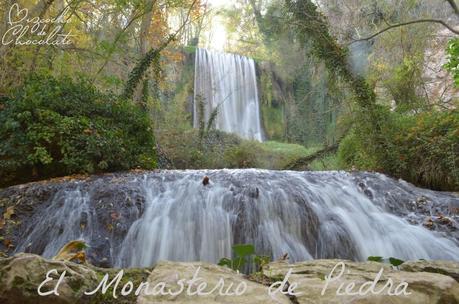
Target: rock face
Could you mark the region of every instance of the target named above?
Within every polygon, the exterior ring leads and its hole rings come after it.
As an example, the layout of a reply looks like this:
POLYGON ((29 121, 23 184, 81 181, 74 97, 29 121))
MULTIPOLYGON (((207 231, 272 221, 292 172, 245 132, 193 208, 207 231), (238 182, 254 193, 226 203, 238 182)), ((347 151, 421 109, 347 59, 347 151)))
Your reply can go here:
MULTIPOLYGON (((443 67, 448 61, 448 57, 445 50, 448 40, 455 38, 455 35, 446 29, 441 29, 436 34, 434 39, 429 39, 427 47, 424 55, 426 64, 424 67, 423 76, 424 81, 429 100, 433 103, 440 104, 445 107, 453 107, 453 100, 459 98, 459 90, 454 85, 454 81, 452 75, 443 67)), ((447 21, 456 25, 458 24, 454 17, 447 21)))
MULTIPOLYGON (((458 275, 459 263, 438 261, 423 261, 407 262, 401 265, 399 270, 384 264, 373 262, 354 262, 339 260, 317 260, 292 264, 284 262, 274 262, 265 267, 262 280, 254 280, 258 275, 247 276, 239 274, 227 268, 205 263, 160 262, 152 269, 125 269, 119 284, 115 289, 113 283, 104 295, 99 291, 92 295, 84 295, 85 291, 94 291, 106 273, 111 282, 119 272, 119 269, 103 269, 88 265, 80 265, 68 262, 46 260, 39 256, 30 254, 19 254, 13 257, 0 259, 0 303, 136 303, 140 304, 159 303, 324 303, 355 303, 452 304, 459 303, 459 290, 458 275), (373 290, 381 290, 386 283, 392 280, 394 288, 403 281, 408 284, 406 291, 412 294, 405 296, 390 296, 383 292, 379 295, 371 293, 364 295, 336 295, 336 291, 341 283, 347 285, 354 281, 355 287, 351 291, 356 292, 363 283, 373 282, 382 267, 383 273, 373 290), (38 296, 37 288, 51 269, 56 269, 57 273, 50 276, 55 280, 45 286, 42 291, 52 290, 63 271, 67 271, 58 289, 59 295, 38 296), (294 291, 297 295, 288 297, 279 293, 272 297, 268 293, 269 285, 287 279, 285 286, 297 285, 294 291), (326 277, 339 262, 345 263, 345 271, 340 278, 329 283, 323 295, 320 295, 327 281, 326 277), (142 283, 149 283, 149 292, 159 295, 147 295, 141 292, 136 296, 135 292, 142 283), (222 295, 219 291, 235 293, 239 285, 246 285, 241 295, 222 295), (197 296, 196 292, 204 282, 208 285, 201 290, 210 294, 197 296), (176 292, 176 295, 160 295, 161 290, 176 292), (132 282, 132 291, 126 295, 122 296, 122 290, 129 291, 130 287, 128 281, 132 282), (179 283, 180 278, 184 282, 183 292, 179 293, 179 283), (189 282, 194 277, 194 283, 189 282), (265 285, 256 282, 263 281, 265 285), (290 269, 290 276, 286 276, 290 269), (117 297, 113 298, 113 291, 117 297)), ((337 278, 339 271, 338 267, 333 273, 332 278, 337 278)))
POLYGON ((0 190, 0 252, 9 256, 22 252, 38 254, 47 258, 52 257, 69 241, 83 239, 89 246, 86 257, 91 264, 101 267, 150 267, 160 260, 217 262, 223 257, 231 257, 233 244, 253 244, 260 254, 276 259, 287 253, 292 262, 314 259, 331 259, 366 260, 368 256, 396 257, 405 260, 425 259, 432 260, 459 260, 459 215, 451 211, 459 204, 459 198, 453 194, 425 190, 380 174, 360 172, 302 172, 247 169, 243 170, 174 170, 120 173, 74 179, 66 178, 15 186, 0 190), (209 184, 203 185, 203 176, 209 177, 209 184))

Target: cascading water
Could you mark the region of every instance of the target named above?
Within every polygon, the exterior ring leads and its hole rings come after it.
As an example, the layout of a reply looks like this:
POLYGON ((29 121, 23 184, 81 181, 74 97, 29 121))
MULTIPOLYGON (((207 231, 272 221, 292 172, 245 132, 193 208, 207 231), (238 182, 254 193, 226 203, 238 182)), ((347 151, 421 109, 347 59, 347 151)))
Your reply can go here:
MULTIPOLYGON (((79 237, 89 243, 89 257, 92 263, 125 267, 152 266, 157 260, 200 261, 216 262, 223 257, 230 257, 232 243, 253 243, 258 253, 277 258, 288 252, 291 262, 315 258, 342 258, 363 260, 372 255, 410 259, 440 259, 459 260, 459 240, 456 215, 448 213, 449 207, 459 205, 458 198, 450 194, 420 189, 402 181, 397 181, 379 174, 364 173, 271 171, 250 169, 246 170, 216 170, 170 171, 108 175, 84 181, 65 182, 56 185, 50 198, 28 221, 29 225, 18 236, 17 252, 26 251, 51 256, 68 241, 79 237), (440 212, 451 219, 448 231, 431 231, 421 226, 426 218, 440 212), (201 183, 204 176, 211 178, 208 186, 201 183)), ((40 188, 33 191, 45 191, 40 188)))
POLYGON ((203 122, 208 122, 214 110, 218 111, 215 121, 215 127, 223 131, 237 134, 244 138, 262 141, 263 137, 262 134, 255 67, 254 60, 243 56, 232 54, 215 52, 204 49, 197 49, 196 53, 195 62, 194 105, 194 127, 198 128, 200 123, 200 113, 203 112, 204 116, 203 122), (199 110, 201 106, 204 111, 199 110))

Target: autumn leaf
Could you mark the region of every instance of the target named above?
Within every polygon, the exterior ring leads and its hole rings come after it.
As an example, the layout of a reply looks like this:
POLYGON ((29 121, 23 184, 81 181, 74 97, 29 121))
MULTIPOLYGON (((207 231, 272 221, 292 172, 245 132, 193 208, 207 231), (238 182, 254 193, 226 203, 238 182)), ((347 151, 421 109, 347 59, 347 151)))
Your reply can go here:
POLYGON ((7 208, 5 213, 4 213, 3 217, 5 220, 9 220, 11 217, 11 216, 15 214, 14 211, 14 207, 12 206, 7 208))

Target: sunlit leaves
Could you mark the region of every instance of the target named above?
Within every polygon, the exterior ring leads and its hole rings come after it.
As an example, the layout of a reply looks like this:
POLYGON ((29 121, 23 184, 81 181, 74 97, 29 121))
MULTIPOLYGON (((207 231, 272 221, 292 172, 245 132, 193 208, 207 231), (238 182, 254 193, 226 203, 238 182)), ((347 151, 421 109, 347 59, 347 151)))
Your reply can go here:
POLYGON ((453 75, 455 83, 456 86, 459 87, 459 38, 457 38, 449 41, 447 52, 449 56, 448 60, 449 60, 447 64, 445 66, 453 75))

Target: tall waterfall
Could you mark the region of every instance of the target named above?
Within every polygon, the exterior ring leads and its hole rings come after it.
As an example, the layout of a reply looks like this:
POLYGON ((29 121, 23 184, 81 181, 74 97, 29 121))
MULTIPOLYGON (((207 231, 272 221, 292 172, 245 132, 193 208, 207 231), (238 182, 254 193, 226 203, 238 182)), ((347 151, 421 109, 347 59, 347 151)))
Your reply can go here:
MULTIPOLYGON (((169 171, 107 175, 82 181, 70 181, 52 185, 32 186, 19 189, 25 193, 44 193, 52 191, 47 200, 35 205, 34 215, 27 220, 28 226, 19 229, 16 251, 32 252, 51 257, 67 242, 76 238, 84 239, 89 244, 88 257, 93 264, 128 267, 151 266, 158 260, 201 261, 217 262, 221 257, 230 257, 232 244, 254 244, 258 254, 268 255, 275 259, 288 252, 291 262, 318 258, 339 258, 364 260, 369 256, 395 257, 403 259, 440 259, 459 260, 459 241, 458 224, 448 210, 451 205, 459 205, 459 199, 450 194, 420 189, 402 181, 397 181, 380 174, 335 172, 303 172, 251 170, 203 170, 169 171), (439 213, 451 218, 451 225, 441 225, 436 232, 423 227, 424 220, 439 213), (209 185, 202 184, 203 176, 209 176, 209 185)), ((10 189, 7 195, 15 195, 10 189)))
POLYGON ((215 52, 204 49, 197 49, 196 53, 195 62, 194 105, 194 127, 199 127, 200 117, 200 113, 204 112, 204 122, 208 122, 213 112, 217 110, 217 116, 215 120, 215 127, 220 130, 237 134, 244 138, 262 141, 262 134, 255 65, 253 60, 243 56, 232 54, 215 52))

